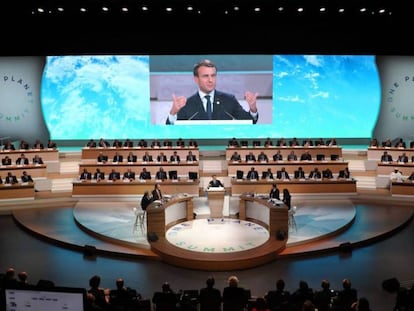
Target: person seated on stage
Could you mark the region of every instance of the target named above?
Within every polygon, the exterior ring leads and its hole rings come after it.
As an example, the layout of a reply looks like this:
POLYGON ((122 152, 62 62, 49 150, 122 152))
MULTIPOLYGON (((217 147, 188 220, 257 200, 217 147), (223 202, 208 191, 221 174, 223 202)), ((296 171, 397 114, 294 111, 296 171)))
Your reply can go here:
POLYGON ((337 142, 335 138, 332 138, 326 141, 326 145, 331 147, 332 146, 337 146, 337 142))
POLYGON ((246 178, 249 180, 259 180, 259 175, 257 171, 254 167, 250 167, 252 168, 248 171, 246 178))
POLYGON ((269 198, 271 199, 275 199, 280 200, 280 192, 277 186, 277 184, 272 184, 272 187, 269 193, 269 198))
POLYGON ((239 143, 235 137, 233 137, 230 141, 229 139, 228 146, 229 147, 239 147, 239 143))
POLYGON ((210 181, 207 188, 208 189, 212 187, 224 187, 224 186, 220 180, 218 180, 216 175, 212 175, 212 180, 210 180, 210 181))
POLYGON ((404 163, 408 163, 408 157, 404 151, 402 154, 398 156, 398 158, 397 162, 404 163))
POLYGON ((408 177, 407 179, 413 181, 414 181, 414 172, 412 172, 408 177))
POLYGON ((380 159, 380 162, 386 163, 390 162, 394 162, 393 161, 392 155, 388 154, 388 152, 386 151, 384 151, 383 154, 380 159))
POLYGON ((165 152, 160 152, 158 156, 157 157, 157 162, 167 162, 167 156, 163 153, 165 152))
POLYGON ((157 180, 161 180, 163 181, 167 179, 167 174, 166 170, 165 172, 163 167, 160 167, 158 171, 156 172, 156 176, 155 176, 157 180))
POLYGON ((263 152, 265 151, 261 151, 258 156, 258 158, 257 158, 259 162, 268 162, 268 160, 269 160, 267 155, 263 152))
POLYGON ((22 183, 32 183, 34 182, 31 176, 31 175, 28 174, 27 171, 23 171, 22 173, 21 180, 22 183))
POLYGON ((198 147, 198 144, 196 140, 192 139, 189 141, 189 142, 188 146, 191 147, 195 148, 198 147))
POLYGON ((162 286, 162 291, 158 291, 154 292, 152 299, 152 302, 155 306, 155 310, 177 310, 177 305, 179 301, 179 299, 177 295, 171 288, 169 284, 170 283, 165 282, 162 286))
POLYGON ((132 153, 134 152, 130 151, 127 156, 127 163, 133 163, 137 162, 137 155, 136 155, 132 153))
POLYGON ((44 144, 42 143, 41 142, 39 139, 36 139, 35 143, 33 145, 33 149, 44 149, 44 144))
POLYGON ((124 141, 123 146, 123 147, 128 148, 132 148, 133 146, 133 141, 132 141, 128 138, 124 141))
POLYGON ((28 150, 30 147, 29 143, 25 140, 21 140, 19 145, 19 149, 22 150, 28 150))
POLYGON ((324 138, 320 138, 317 140, 315 140, 315 146, 325 146, 326 144, 324 140, 322 139, 324 138))
POLYGON ((148 146, 148 144, 146 140, 142 139, 141 138, 137 144, 138 147, 143 148, 147 148, 148 146))
POLYGON ((369 147, 376 148, 380 147, 380 145, 377 138, 373 138, 373 139, 370 143, 369 147))
POLYGON ((283 138, 281 138, 278 140, 276 145, 279 147, 287 147, 288 145, 288 143, 285 138, 281 137, 283 138))
POLYGON ((395 147, 398 148, 406 148, 406 144, 402 138, 398 138, 400 139, 395 143, 395 147))
POLYGON ((285 180, 289 180, 290 178, 289 174, 286 170, 285 167, 282 167, 281 169, 277 171, 276 176, 277 179, 285 180))
POLYGON ((163 147, 166 147, 171 148, 173 144, 171 140, 167 139, 163 141, 163 147))
POLYGON ((121 179, 121 175, 119 171, 118 173, 115 169, 112 169, 108 176, 108 180, 116 181, 121 179))
POLYGON ((120 140, 116 139, 113 141, 112 147, 115 148, 122 148, 122 142, 120 140))
POLYGON ((151 178, 151 173, 144 167, 143 166, 141 173, 140 171, 139 179, 142 180, 150 180, 151 178))
POLYGON ((393 181, 402 181, 402 178, 403 176, 400 170, 396 167, 390 174, 390 180, 393 181))
POLYGON ((114 163, 118 163, 123 162, 123 155, 118 152, 114 152, 116 153, 114 154, 112 162, 114 163))
POLYGON ((293 147, 297 147, 300 146, 300 143, 296 137, 295 137, 290 141, 289 142, 289 146, 293 147))
POLYGON ((14 145, 10 140, 6 140, 4 143, 3 148, 3 150, 15 150, 15 146, 14 145))
POLYGON ((99 167, 98 169, 97 167, 96 170, 94 174, 93 179, 97 181, 100 181, 105 179, 105 173, 100 171, 99 167))
POLYGON ((266 180, 274 179, 273 172, 272 174, 271 168, 268 168, 267 171, 263 171, 262 174, 262 179, 268 179, 266 180))
POLYGON ((323 170, 322 175, 323 179, 331 179, 333 178, 333 174, 332 172, 329 168, 325 168, 327 169, 323 170))
POLYGON ((297 156, 293 150, 288 154, 287 159, 289 161, 296 161, 298 160, 297 156))
POLYGON ((256 156, 253 154, 254 153, 250 151, 245 157, 245 161, 248 162, 256 162, 256 156))
POLYGON ((313 145, 313 141, 309 138, 307 139, 306 139, 302 142, 302 146, 305 147, 312 147, 313 145))
POLYGON ((281 161, 283 160, 283 156, 280 150, 276 150, 278 151, 273 155, 273 161, 281 161))
POLYGON ((235 150, 230 159, 230 161, 235 162, 241 162, 241 158, 240 154, 236 151, 235 150))
POLYGON ((80 178, 78 179, 85 181, 90 180, 92 179, 92 175, 85 167, 80 175, 80 178))
POLYGON ((191 150, 189 151, 188 152, 188 153, 186 157, 186 161, 189 162, 196 162, 197 160, 197 159, 196 155, 193 154, 191 150))
POLYGON ((179 148, 183 148, 185 147, 185 143, 183 139, 181 138, 179 138, 176 142, 176 146, 179 148))
POLYGON ((4 182, 6 184, 17 184, 18 182, 17 177, 10 172, 8 172, 4 182))
POLYGON ((6 155, 2 160, 2 165, 12 165, 12 159, 8 156, 6 155))
POLYGON ((47 148, 51 149, 55 149, 57 148, 57 144, 50 139, 49 139, 47 143, 47 148))
POLYGON ((37 154, 33 157, 32 161, 33 165, 43 165, 44 163, 42 158, 37 154))
POLYGON ((106 148, 110 147, 110 143, 102 138, 100 138, 100 140, 98 142, 97 146, 101 148, 106 148))
POLYGON ((392 146, 392 142, 390 138, 387 138, 386 140, 382 142, 382 147, 386 147, 391 148, 392 146))
POLYGON ((295 170, 294 173, 294 178, 297 179, 305 179, 306 177, 305 178, 305 173, 302 167, 298 167, 298 170, 295 170))
POLYGON ((152 154, 151 156, 148 151, 145 151, 145 152, 142 159, 143 162, 152 162, 153 160, 152 154))
POLYGON ((101 153, 100 151, 97 157, 97 162, 100 163, 106 163, 108 161, 108 157, 109 156, 105 155, 104 154, 101 150, 101 153))
POLYGON ((147 207, 150 205, 153 200, 153 199, 149 191, 145 191, 142 198, 141 199, 140 205, 142 210, 145 211, 146 211, 147 207))
POLYGON ((161 143, 158 139, 154 139, 156 140, 153 140, 151 144, 151 148, 159 148, 161 147, 161 143))
POLYGON ((20 157, 16 159, 16 165, 29 165, 29 160, 25 155, 24 153, 21 153, 20 157))
POLYGON ((338 176, 339 179, 347 179, 351 178, 351 175, 348 167, 347 166, 344 170, 340 170, 338 176))
POLYGON ((319 171, 318 167, 316 167, 311 171, 310 172, 308 178, 311 179, 322 179, 322 175, 321 171, 319 171))
POLYGON ((264 142, 264 147, 272 147, 273 145, 273 143, 271 139, 270 138, 269 136, 264 142))
POLYGON ((309 151, 307 150, 301 155, 300 160, 303 161, 312 161, 312 157, 309 151))
POLYGON ((152 195, 153 201, 162 200, 163 196, 161 189, 161 187, 159 183, 156 183, 154 186, 154 188, 152 192, 152 195))
POLYGON ((123 180, 127 180, 131 181, 135 180, 135 172, 130 168, 128 168, 126 172, 123 175, 123 180))
POLYGON ((94 139, 90 139, 86 144, 85 146, 89 148, 96 148, 97 146, 97 144, 95 140, 94 139))
POLYGON ((178 151, 174 151, 172 155, 170 157, 170 162, 177 163, 181 162, 180 161, 180 157, 177 152, 178 151))

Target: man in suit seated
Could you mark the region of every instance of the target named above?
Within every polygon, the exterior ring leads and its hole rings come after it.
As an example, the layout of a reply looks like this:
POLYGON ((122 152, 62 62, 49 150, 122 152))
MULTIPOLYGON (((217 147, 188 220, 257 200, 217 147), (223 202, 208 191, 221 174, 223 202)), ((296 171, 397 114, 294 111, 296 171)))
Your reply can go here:
POLYGON ((226 93, 216 90, 217 69, 214 63, 209 60, 202 60, 193 67, 193 77, 195 82, 198 86, 198 91, 193 95, 188 98, 181 96, 177 96, 173 95, 173 103, 169 112, 169 116, 167 117, 166 124, 174 124, 176 120, 250 120, 255 124, 259 118, 258 110, 256 104, 258 93, 246 92, 244 97, 249 107, 249 111, 246 111, 238 101, 234 95, 226 93))
POLYGON ((321 179, 322 177, 321 171, 319 171, 318 167, 315 167, 314 170, 312 170, 309 174, 308 178, 311 179, 321 179))
POLYGON ((120 180, 121 176, 119 172, 118 172, 114 169, 113 168, 109 174, 108 179, 109 180, 115 181, 120 180))
POLYGON ((8 172, 6 177, 5 180, 5 184, 17 184, 18 182, 17 177, 10 172, 8 172))
POLYGON ((2 160, 2 165, 12 165, 12 159, 8 156, 6 155, 2 160))
POLYGON ((258 156, 258 161, 261 162, 268 162, 268 156, 263 152, 265 151, 261 151, 258 156))
POLYGON ((32 161, 33 164, 36 165, 43 165, 44 163, 42 159, 39 155, 36 154, 33 158, 32 161))
POLYGON ((23 171, 22 174, 21 179, 22 183, 32 183, 34 182, 31 176, 31 175, 28 174, 27 171, 23 171))
POLYGON ((338 178, 343 179, 349 179, 351 175, 350 174, 349 168, 347 166, 344 170, 340 170, 338 176, 338 178))
POLYGON ((177 152, 178 151, 174 151, 172 155, 170 157, 170 162, 177 163, 181 162, 180 161, 180 157, 177 152))
POLYGON ((143 162, 152 162, 153 160, 152 154, 151 156, 148 151, 145 151, 145 152, 142 159, 143 162))
POLYGON ((402 154, 398 156, 398 162, 403 163, 408 163, 408 157, 404 151, 402 154))
POLYGON ((80 175, 80 178, 79 179, 84 181, 89 180, 93 179, 92 178, 92 175, 85 167, 80 175))
POLYGON ((167 157, 163 152, 159 152, 161 153, 157 156, 157 162, 167 162, 167 157))
POLYGON ((306 151, 301 155, 300 160, 303 161, 311 161, 312 159, 312 157, 309 151, 306 151))
POLYGON ((113 158, 113 161, 111 162, 118 163, 123 162, 123 155, 119 154, 121 153, 116 152, 113 158))
POLYGON ((150 180, 151 178, 151 174, 145 167, 143 168, 142 169, 142 170, 139 176, 139 179, 144 180, 150 180))
POLYGON ((108 156, 103 154, 103 152, 99 152, 98 156, 97 157, 97 162, 100 163, 104 163, 108 161, 108 156))
POLYGON ((286 167, 282 167, 280 171, 279 169, 277 172, 277 179, 288 180, 290 179, 290 177, 288 173, 285 168, 286 167))
POLYGON ((281 161, 283 160, 283 156, 280 150, 278 150, 273 156, 273 161, 281 161))
POLYGON ((16 159, 16 165, 27 165, 29 164, 29 160, 25 155, 24 153, 21 153, 20 157, 16 159))
POLYGON ((297 156, 293 150, 288 154, 287 159, 289 161, 297 161, 297 156))
POLYGON ((193 154, 191 150, 190 150, 187 155, 186 157, 186 161, 189 162, 195 162, 197 161, 197 157, 193 154))
POLYGON ((131 168, 128 168, 126 172, 125 172, 123 176, 123 180, 127 180, 131 181, 135 180, 135 172, 133 172, 131 168))
POLYGON ((256 158, 254 154, 252 154, 254 153, 250 151, 247 155, 246 153, 245 160, 247 162, 255 162, 256 160, 256 158))
POLYGON ((325 168, 327 169, 323 170, 322 175, 323 179, 331 179, 333 178, 333 174, 332 172, 329 168, 325 168))
POLYGON ((381 157, 380 161, 383 162, 392 162, 393 160, 391 155, 387 153, 389 152, 385 151, 384 151, 382 156, 381 157))
POLYGON ((230 159, 230 161, 237 162, 241 162, 241 158, 240 154, 236 151, 235 150, 230 159))
POLYGON ((167 179, 167 175, 166 171, 164 171, 163 167, 160 167, 158 171, 156 173, 156 179, 159 180, 165 180, 167 179))
POLYGON ((298 170, 295 170, 294 174, 294 178, 297 179, 305 179, 305 173, 302 167, 298 167, 298 170))
POLYGON ((100 181, 105 179, 105 173, 100 171, 99 167, 98 169, 97 167, 96 170, 94 174, 93 179, 97 181, 100 181))
POLYGON ((268 168, 267 171, 263 171, 262 174, 262 179, 274 179, 273 172, 272 174, 271 168, 268 168))
POLYGON ((133 163, 137 162, 137 156, 135 155, 131 152, 129 152, 127 158, 127 162, 129 163, 133 163))
POLYGON ((254 167, 250 167, 252 168, 248 171, 246 179, 247 178, 249 180, 257 180, 259 179, 259 175, 257 171, 254 167))

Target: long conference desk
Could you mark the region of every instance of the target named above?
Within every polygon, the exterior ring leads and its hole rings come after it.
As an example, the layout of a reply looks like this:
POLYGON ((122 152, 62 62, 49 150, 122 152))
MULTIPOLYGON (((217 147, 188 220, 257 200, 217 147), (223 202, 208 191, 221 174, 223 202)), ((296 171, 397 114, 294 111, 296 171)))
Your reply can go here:
POLYGON ((401 148, 393 147, 389 148, 385 147, 369 147, 367 151, 367 160, 372 161, 380 161, 382 155, 386 150, 388 154, 392 156, 393 160, 397 160, 399 156, 403 154, 401 153, 405 153, 408 157, 411 162, 411 157, 414 156, 414 149, 410 148, 401 148))
POLYGON ((406 163, 392 162, 378 162, 377 167, 377 175, 390 175, 392 171, 396 168, 400 171, 401 171, 402 175, 407 176, 412 175, 410 174, 414 172, 414 163, 410 162, 406 163))
POLYGON ((171 180, 159 181, 154 180, 146 181, 131 181, 126 182, 121 180, 117 181, 112 181, 104 180, 99 182, 93 181, 81 181, 77 180, 72 183, 73 187, 72 194, 73 197, 86 196, 112 196, 116 195, 123 196, 138 196, 143 195, 145 191, 152 191, 158 182, 161 186, 162 192, 167 195, 172 195, 178 193, 186 193, 190 195, 197 196, 199 195, 199 180, 186 180, 182 180, 170 181, 171 180))
POLYGON ((148 147, 146 148, 134 147, 116 148, 112 147, 106 148, 90 148, 86 147, 82 148, 81 159, 96 159, 101 152, 109 158, 107 159, 112 159, 116 153, 121 154, 125 160, 130 152, 137 156, 137 160, 142 160, 144 154, 147 152, 153 157, 154 161, 160 152, 162 152, 167 156, 168 160, 175 150, 179 156, 181 160, 185 160, 188 153, 190 150, 196 157, 198 161, 199 157, 199 149, 196 147, 166 147, 152 148, 148 147))
POLYGON ((29 164, 31 165, 1 165, 0 168, 0 175, 3 179, 4 180, 8 172, 10 172, 19 179, 24 171, 26 171, 29 176, 30 174, 32 178, 43 177, 47 177, 47 168, 46 164, 39 165, 35 165, 29 164))
POLYGON ((6 150, 1 150, 0 153, 0 158, 3 159, 6 155, 10 157, 12 160, 14 164, 18 157, 20 157, 22 153, 26 154, 24 155, 29 159, 30 163, 35 155, 39 155, 42 158, 43 162, 54 162, 59 161, 59 153, 58 149, 49 148, 47 149, 28 149, 6 150))
POLYGON ((35 195, 34 183, 19 183, 17 184, 1 184, 0 187, 0 200, 29 199, 34 199, 35 195))
POLYGON ((321 154, 325 156, 326 159, 330 159, 331 155, 334 155, 339 158, 342 158, 342 147, 338 146, 318 146, 310 147, 306 146, 288 147, 269 146, 271 147, 226 147, 226 159, 229 160, 235 151, 240 155, 242 160, 244 160, 247 154, 251 152, 257 157, 262 151, 268 156, 269 160, 273 159, 273 155, 278 151, 283 155, 283 159, 287 159, 287 157, 293 150, 299 160, 302 153, 307 151, 312 155, 312 159, 316 159, 317 155, 321 154))
POLYGON ((268 168, 271 168, 273 173, 274 174, 284 166, 286 170, 290 176, 293 176, 295 170, 297 170, 301 166, 306 174, 309 174, 316 166, 321 172, 327 168, 331 169, 332 173, 336 174, 348 167, 348 162, 340 161, 323 160, 321 161, 280 161, 258 162, 260 161, 252 162, 245 162, 247 161, 238 162, 228 161, 228 175, 231 177, 237 176, 237 171, 240 170, 244 172, 244 176, 246 176, 248 171, 253 167, 258 171, 259 175, 261 175, 262 171, 267 171, 268 168))
POLYGON ((295 180, 295 179, 287 181, 273 180, 262 180, 256 181, 232 179, 231 184, 232 195, 241 195, 245 193, 258 193, 265 194, 269 193, 273 183, 276 184, 281 191, 285 188, 289 190, 290 193, 340 193, 355 194, 357 193, 356 186, 356 181, 352 179, 333 179, 325 180, 327 179, 315 180, 295 180))
POLYGON ((414 196, 414 181, 410 180, 406 180, 401 182, 393 181, 391 184, 391 194, 394 195, 401 195, 414 196))

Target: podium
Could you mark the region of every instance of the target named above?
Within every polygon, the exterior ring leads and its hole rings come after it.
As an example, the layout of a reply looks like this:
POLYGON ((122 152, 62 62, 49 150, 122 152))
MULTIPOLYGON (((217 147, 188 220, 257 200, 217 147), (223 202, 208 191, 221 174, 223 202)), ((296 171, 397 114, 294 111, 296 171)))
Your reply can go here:
POLYGON ((209 187, 211 188, 207 189, 208 202, 210 210, 210 218, 223 218, 223 209, 224 201, 225 189, 222 187, 209 187))

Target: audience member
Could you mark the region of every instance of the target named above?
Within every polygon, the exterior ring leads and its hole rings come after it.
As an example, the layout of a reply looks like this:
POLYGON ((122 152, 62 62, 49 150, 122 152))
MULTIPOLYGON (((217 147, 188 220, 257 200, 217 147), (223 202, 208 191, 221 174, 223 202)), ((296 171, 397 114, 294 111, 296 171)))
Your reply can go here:
POLYGON ((268 291, 265 297, 266 302, 270 310, 271 311, 286 311, 290 310, 290 293, 289 291, 285 289, 285 283, 283 279, 279 279, 276 283, 276 288, 277 289, 268 291))
POLYGON ((273 156, 273 161, 281 161, 283 160, 283 156, 280 150, 277 150, 275 154, 273 156))
POLYGON ((271 139, 270 138, 269 136, 264 142, 264 147, 269 147, 273 146, 273 143, 271 139))
POLYGON ((254 153, 250 151, 247 155, 246 153, 245 160, 247 162, 256 162, 256 156, 253 154, 254 153))
POLYGON ((131 181, 135 180, 135 172, 130 168, 128 168, 126 172, 124 172, 123 176, 123 180, 127 180, 131 181))
POLYGON ((235 137, 233 137, 230 141, 229 139, 228 146, 229 147, 239 147, 239 143, 235 137))
POLYGON ((259 179, 259 175, 257 171, 254 167, 250 167, 252 168, 248 171, 246 179, 247 178, 249 180, 257 180, 259 179))
POLYGON ((10 140, 6 140, 4 143, 3 148, 3 150, 15 150, 15 146, 14 145, 10 140))
POLYGON ((44 163, 42 158, 37 154, 33 157, 32 161, 33 165, 43 165, 44 163))
POLYGON ((324 138, 320 138, 317 140, 315 140, 315 146, 325 146, 326 144, 324 140, 322 139, 324 138))
POLYGON ((274 178, 271 168, 266 169, 268 170, 262 172, 262 179, 273 180, 274 178))
POLYGON ((220 290, 214 287, 215 285, 215 281, 214 277, 208 277, 206 281, 206 287, 200 289, 199 294, 200 311, 221 311, 222 296, 220 290))
POLYGON ((34 182, 31 176, 31 175, 28 174, 27 171, 23 171, 22 173, 21 180, 22 183, 32 183, 34 182))
POLYGON ((230 161, 237 162, 241 162, 241 158, 240 154, 236 151, 235 150, 230 159, 230 161))
POLYGON ((157 170, 155 178, 158 180, 159 180, 163 181, 167 179, 167 173, 164 169, 163 167, 160 167, 158 171, 157 170))
POLYGON ((314 303, 318 311, 330 311, 331 309, 333 299, 337 296, 335 291, 331 289, 329 280, 324 279, 326 280, 322 280, 321 285, 321 290, 315 292, 314 299, 314 303))
POLYGON ((101 148, 106 148, 110 147, 110 146, 109 142, 103 139, 103 138, 99 138, 101 139, 99 140, 97 146, 101 148))
POLYGON ((13 172, 8 172, 5 179, 4 183, 7 184, 17 184, 18 182, 17 178, 16 176, 11 173, 13 172))
POLYGON ((152 154, 151 156, 148 151, 145 151, 145 152, 142 159, 143 162, 152 162, 153 160, 152 154))
POLYGON ((400 170, 396 167, 390 174, 390 180, 393 181, 402 181, 402 178, 403 176, 400 170))
POLYGON ((402 154, 398 156, 397 162, 404 163, 408 163, 408 157, 404 151, 402 154))
POLYGON ((253 306, 251 310, 252 311, 271 311, 271 309, 267 306, 265 298, 261 297, 257 297, 253 306))
POLYGON ((139 179, 144 180, 150 180, 151 178, 151 173, 148 171, 147 171, 146 167, 143 167, 141 173, 140 171, 139 179))
POLYGON ((348 279, 343 279, 342 282, 342 289, 338 291, 337 296, 335 300, 335 304, 336 310, 345 311, 352 311, 352 305, 358 301, 358 294, 356 289, 352 288, 351 281, 348 279))
POLYGON ((289 180, 290 178, 289 173, 287 172, 285 167, 281 167, 281 169, 276 172, 276 178, 282 180, 289 180))
POLYGON ((33 149, 44 149, 44 146, 39 139, 36 139, 35 143, 33 145, 33 149))
POLYGON ((28 273, 26 271, 22 271, 18 273, 17 278, 17 286, 22 287, 30 286, 31 285, 28 280, 28 273))
POLYGON ((108 176, 108 180, 115 181, 119 180, 121 179, 121 175, 120 172, 116 171, 117 170, 113 168, 109 174, 108 176))
POLYGON ((407 179, 413 181, 414 181, 414 172, 412 172, 408 177, 407 179))
POLYGON ((95 140, 94 139, 90 139, 86 144, 86 147, 90 148, 94 148, 97 147, 97 144, 95 140))
POLYGON ((330 168, 326 168, 326 169, 322 171, 322 175, 323 179, 331 179, 333 178, 333 174, 330 168))
POLYGON ((92 174, 86 169, 88 168, 84 168, 81 174, 80 173, 80 178, 78 179, 85 181, 93 179, 92 178, 92 174))
POLYGON ((101 281, 101 277, 98 275, 93 275, 89 280, 89 287, 87 291, 90 294, 95 298, 91 301, 95 308, 95 310, 108 310, 109 308, 109 295, 107 295, 107 293, 109 294, 109 290, 105 290, 105 289, 100 287, 101 281))
POLYGON ((192 139, 191 139, 188 144, 189 147, 196 148, 198 147, 198 144, 196 140, 192 139))
POLYGON ((134 152, 130 151, 127 156, 127 163, 133 163, 137 162, 137 155, 136 155, 132 153, 134 152))
POLYGON ((196 155, 193 154, 191 150, 189 150, 187 155, 186 157, 186 161, 189 162, 196 162, 197 160, 197 159, 196 155))
POLYGON ((268 156, 263 152, 265 151, 261 151, 258 156, 257 160, 260 162, 268 162, 268 156))
POLYGON ((112 160, 113 163, 119 163, 123 162, 123 155, 118 152, 115 152, 115 153, 112 160))
POLYGON ((162 291, 155 292, 152 298, 152 303, 153 303, 155 307, 155 311, 176 311, 179 300, 177 295, 171 288, 169 283, 165 282, 162 286, 162 291))
POLYGON ((128 148, 132 148, 133 146, 133 141, 132 141, 128 138, 124 141, 123 146, 123 147, 128 148))
POLYGON ((16 159, 16 165, 29 165, 29 159, 24 155, 26 154, 22 153, 19 155, 21 156, 16 159))
POLYGON ((305 179, 305 173, 302 167, 301 166, 296 170, 295 170, 294 174, 294 178, 297 179, 305 179))
POLYGON ((371 147, 375 148, 380 147, 379 143, 377 139, 378 138, 373 138, 373 139, 370 143, 369 147, 371 147))
POLYGON ((249 297, 248 298, 247 292, 244 288, 239 286, 239 279, 235 276, 230 276, 228 280, 228 285, 223 290, 223 296, 222 294, 223 302, 223 311, 243 311, 246 309, 249 297))
POLYGON ((346 168, 344 170, 340 170, 338 176, 339 179, 347 179, 351 178, 351 175, 348 167, 344 167, 346 168))
POLYGON ((276 145, 280 147, 286 147, 288 144, 285 138, 282 138, 278 139, 278 140, 276 145))
POLYGON ((142 139, 141 138, 137 144, 138 147, 143 148, 147 148, 148 146, 148 144, 146 140, 142 139))
POLYGON ((319 167, 315 167, 312 171, 311 170, 308 176, 309 179, 321 179, 322 177, 322 175, 318 168, 319 167))
POLYGON ((388 152, 386 151, 384 151, 383 154, 380 159, 380 162, 385 162, 385 163, 389 162, 393 162, 393 160, 392 155, 388 154, 388 152))
POLYGON ((177 152, 178 151, 174 151, 172 155, 170 157, 170 162, 177 163, 181 162, 180 161, 180 157, 177 152))
POLYGON ((397 142, 395 143, 395 147, 398 148, 406 148, 406 144, 402 138, 399 138, 397 142))
POLYGON ((303 153, 302 154, 300 158, 301 161, 312 161, 312 156, 308 150, 307 150, 303 153))
POLYGON ((160 148, 161 146, 161 144, 159 140, 158 139, 154 139, 151 144, 151 148, 160 148))
POLYGON ((181 138, 179 138, 176 142, 176 146, 180 148, 184 148, 185 147, 185 143, 183 139, 181 138))
POLYGON ((123 278, 116 278, 116 288, 110 290, 109 295, 109 302, 111 311, 122 311, 137 310, 135 308, 137 300, 141 298, 141 295, 134 289, 125 286, 123 278))
POLYGON ((289 146, 293 147, 297 147, 301 145, 300 144, 297 138, 295 137, 293 138, 291 138, 293 139, 289 141, 289 146))
POLYGON ((98 169, 97 167, 96 170, 94 174, 93 179, 97 181, 100 181, 105 179, 105 173, 100 171, 99 167, 98 169))
POLYGON ((314 292, 312 288, 310 288, 307 282, 303 280, 302 279, 299 283, 299 287, 291 294, 291 298, 292 310, 297 311, 302 311, 302 308, 305 302, 305 301, 309 301, 313 303, 314 297, 314 292))
POLYGON ((19 145, 19 149, 22 150, 28 150, 30 147, 29 143, 25 140, 21 140, 19 145))
POLYGON ((312 147, 313 145, 313 141, 309 138, 307 139, 306 139, 302 142, 302 146, 305 147, 312 147))
POLYGON ((332 139, 329 139, 326 143, 327 146, 337 146, 337 142, 335 138, 330 138, 332 139))
POLYGON ((157 157, 157 162, 167 162, 167 157, 164 153, 164 152, 161 151, 157 157))
POLYGON ((288 154, 287 159, 289 161, 296 161, 298 160, 297 156, 293 150, 288 154))
POLYGON ((117 139, 116 138, 113 142, 112 147, 115 148, 122 148, 122 144, 123 145, 121 141, 117 139))
POLYGON ((100 163, 106 163, 108 160, 108 156, 106 155, 101 151, 101 153, 100 151, 97 157, 97 162, 100 163))
POLYGON ((386 147, 391 148, 392 146, 392 142, 390 138, 387 138, 386 140, 382 142, 382 147, 386 147))
POLYGON ((357 311, 371 311, 370 304, 368 299, 364 297, 360 297, 362 298, 359 298, 358 302, 354 304, 352 310, 357 311))
POLYGON ((7 165, 12 165, 12 159, 10 157, 6 155, 2 160, 2 165, 6 166, 7 165))

